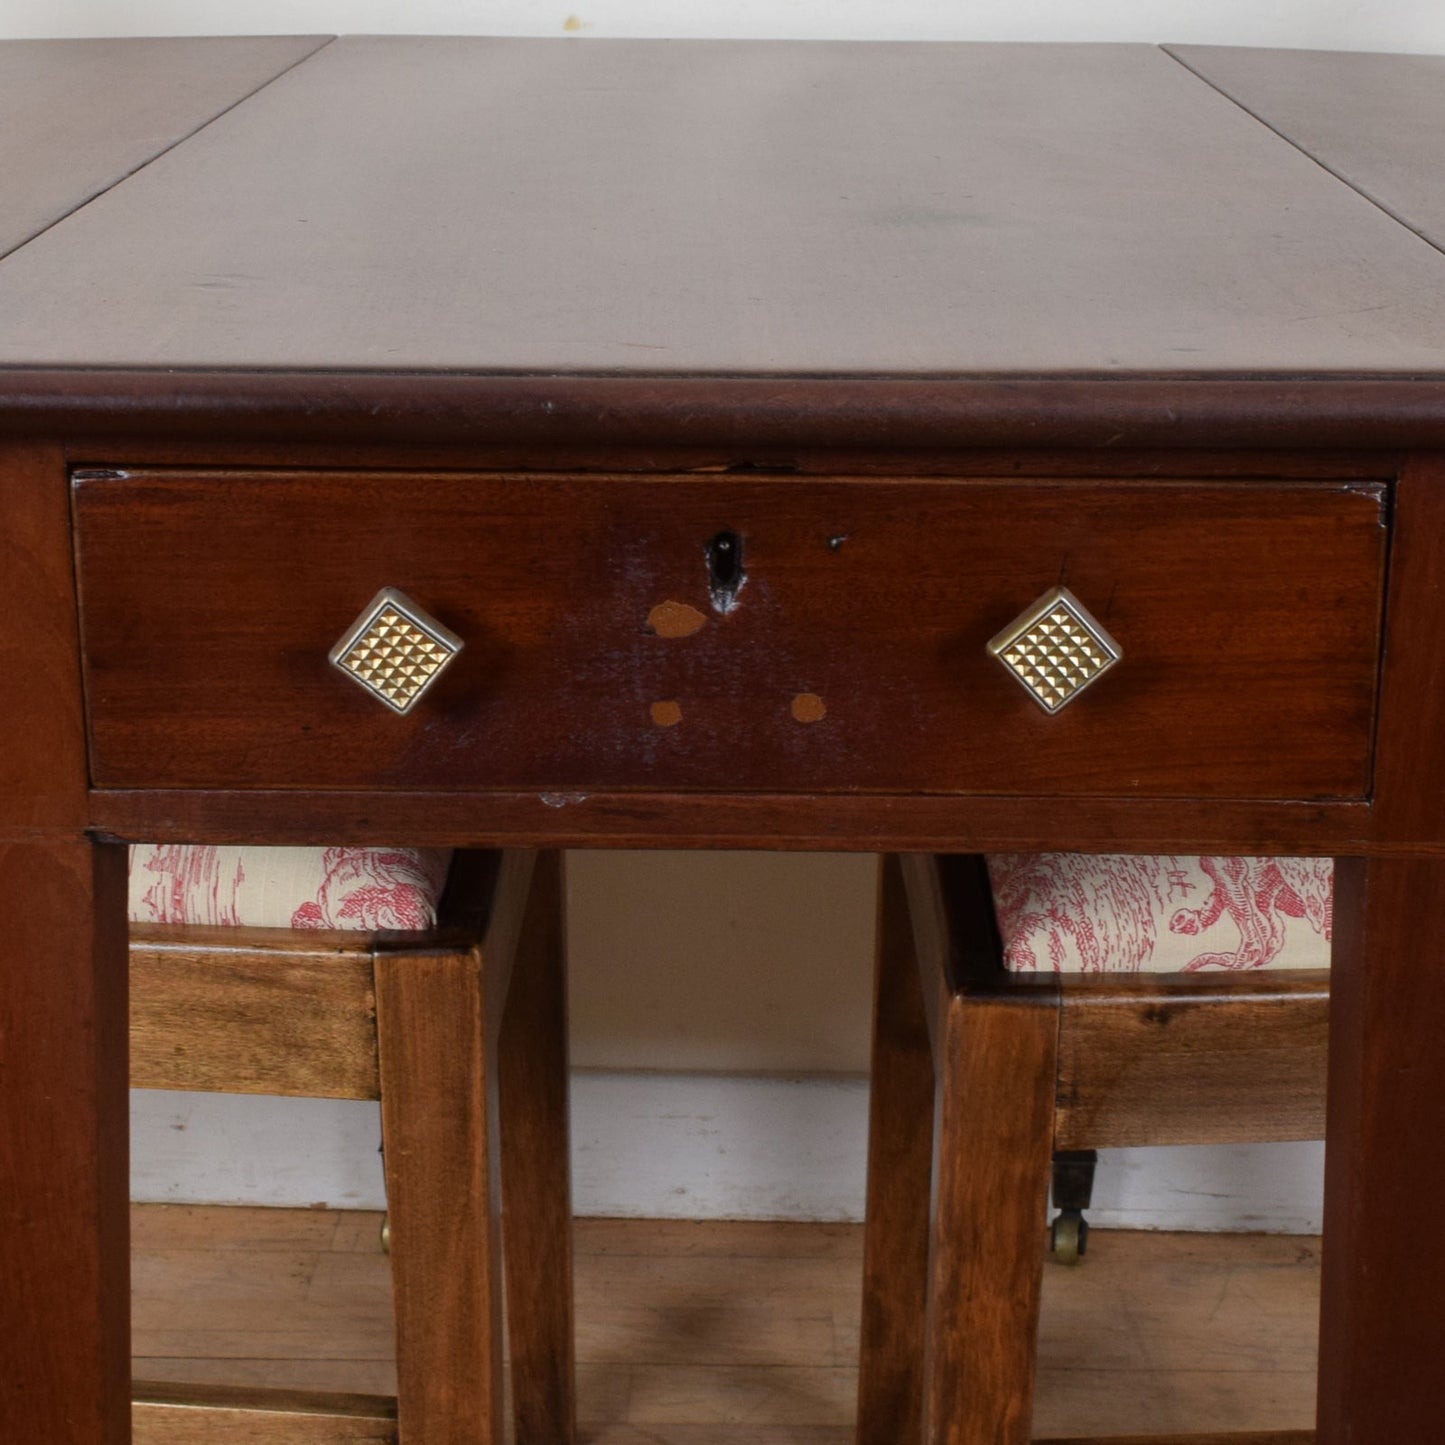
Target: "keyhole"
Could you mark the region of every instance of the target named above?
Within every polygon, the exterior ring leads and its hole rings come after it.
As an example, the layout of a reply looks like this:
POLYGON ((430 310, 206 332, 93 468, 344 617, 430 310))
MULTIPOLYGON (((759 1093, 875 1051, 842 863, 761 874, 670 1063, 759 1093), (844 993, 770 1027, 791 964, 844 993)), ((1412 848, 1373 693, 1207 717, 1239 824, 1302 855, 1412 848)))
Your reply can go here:
POLYGON ((746 579, 743 564, 743 539, 734 531, 724 530, 716 535, 706 546, 705 553, 709 570, 709 588, 714 608, 720 612, 726 613, 736 607, 738 595, 746 579))

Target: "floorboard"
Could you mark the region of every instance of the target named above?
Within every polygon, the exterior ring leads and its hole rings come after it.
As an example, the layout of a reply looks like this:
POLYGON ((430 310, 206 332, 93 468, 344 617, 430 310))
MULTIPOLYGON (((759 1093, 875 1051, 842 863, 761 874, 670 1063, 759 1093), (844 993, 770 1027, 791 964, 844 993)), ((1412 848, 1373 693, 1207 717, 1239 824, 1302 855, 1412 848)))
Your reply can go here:
MULTIPOLYGON (((854 1225, 580 1220, 576 1232, 579 1408, 586 1445, 845 1445, 854 1408, 862 1234, 854 1225)), ((1288 1237, 1096 1233, 1081 1268, 1047 1268, 1036 1434, 1063 1437, 1306 1428, 1313 1412, 1319 1242, 1288 1237)), ((380 1394, 394 1390, 388 1270, 375 1214, 138 1205, 133 1212, 135 1370, 143 1379, 380 1394)))

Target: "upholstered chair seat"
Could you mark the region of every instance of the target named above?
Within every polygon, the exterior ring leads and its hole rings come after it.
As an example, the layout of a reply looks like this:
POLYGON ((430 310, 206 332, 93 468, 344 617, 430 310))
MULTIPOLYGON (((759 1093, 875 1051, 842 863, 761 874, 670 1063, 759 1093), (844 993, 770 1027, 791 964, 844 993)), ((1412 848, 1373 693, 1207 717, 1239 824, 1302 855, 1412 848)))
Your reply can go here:
POLYGON ((359 930, 425 930, 435 927, 451 856, 450 850, 364 847, 235 847, 143 844, 130 848, 129 918, 136 924, 359 930))
POLYGON ((1327 969, 1333 920, 1333 861, 1328 858, 1031 853, 989 856, 988 868, 1005 967, 1012 972, 1101 973, 1191 973, 1206 970, 1327 969))

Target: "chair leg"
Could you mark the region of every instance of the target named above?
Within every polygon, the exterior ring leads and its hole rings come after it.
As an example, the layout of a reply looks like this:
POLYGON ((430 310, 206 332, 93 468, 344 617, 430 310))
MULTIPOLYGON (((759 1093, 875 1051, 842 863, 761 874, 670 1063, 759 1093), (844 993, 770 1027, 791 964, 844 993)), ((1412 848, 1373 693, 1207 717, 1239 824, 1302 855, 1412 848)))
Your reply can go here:
POLYGON ((925 1359, 926 1440, 932 1445, 1027 1445, 1030 1434, 1057 1068, 1058 1008, 1044 1001, 975 999, 956 992, 950 997, 940 1027, 933 1212, 935 1224, 929 1268, 928 1338, 925 1359))
POLYGON ((857 1445, 918 1445, 922 1428, 924 1324, 927 1287, 930 1177, 932 1168, 934 1083, 930 1046, 907 898, 898 857, 884 857, 881 868, 871 1085, 857 1445))
POLYGON ((500 1039, 502 1188, 515 1445, 571 1445, 575 1437, 572 1247, 568 1110, 568 1067, 564 898, 561 854, 551 851, 538 856, 505 1011, 500 1039))
POLYGON ((392 1236, 391 1259, 396 1313, 399 1435, 403 1445, 499 1445, 502 1440, 502 1337, 498 1176, 497 1071, 485 976, 492 973, 482 947, 464 951, 378 954, 375 969, 385 1168, 392 1236))

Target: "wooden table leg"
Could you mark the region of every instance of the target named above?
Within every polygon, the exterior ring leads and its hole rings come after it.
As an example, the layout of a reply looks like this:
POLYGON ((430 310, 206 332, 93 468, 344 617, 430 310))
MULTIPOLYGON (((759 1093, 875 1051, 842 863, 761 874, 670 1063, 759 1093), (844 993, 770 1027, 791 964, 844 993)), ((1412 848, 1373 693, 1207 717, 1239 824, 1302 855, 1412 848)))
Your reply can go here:
POLYGON ((987 885, 980 860, 960 860, 952 883, 942 882, 937 860, 888 858, 883 873, 873 1085, 858 1445, 923 1440, 928 1445, 1027 1445, 1030 1431, 1057 1070, 1058 1004, 1054 989, 1005 995, 968 989, 962 965, 989 935, 987 885))
POLYGON ((125 849, 96 846, 77 838, 0 843, 0 1056, 0 1420, 4 1440, 49 1445, 125 1445, 130 1435, 125 849))
POLYGON ((921 1440, 930 1184, 932 1171, 934 1080, 930 1043, 907 895, 898 856, 889 854, 882 860, 875 983, 875 1009, 871 1076, 863 1301, 856 1445, 916 1445, 921 1440))
POLYGON ((130 1439, 125 853, 120 847, 96 847, 85 837, 87 769, 65 460, 57 448, 0 442, 0 490, 5 502, 0 532, 0 888, 0 1181, 0 1438, 30 1445, 121 1445, 130 1439))
POLYGON ((971 1000, 954 993, 940 1017, 932 1251, 930 1256, 928 1338, 925 1354, 925 1439, 929 1445, 1026 1445, 1030 1441, 1057 1070, 1058 1009, 1034 1000, 971 1000))
POLYGON ((1438 1227, 1445 1191, 1445 857, 1338 861, 1329 1090, 1318 1445, 1372 1445, 1437 1440, 1445 1428, 1445 1258, 1438 1227))
POLYGON ((376 960, 377 1013, 398 1348, 398 1416, 402 1445, 500 1445, 503 1437, 502 1268, 506 1259, 517 1445, 567 1445, 574 1437, 571 1234, 563 900, 560 854, 508 853, 503 863, 482 945, 468 955, 447 950, 383 953, 376 960))
POLYGON ((503 1438, 502 1292, 498 1173, 497 1083, 491 998, 485 986, 489 942, 465 954, 449 951, 378 954, 376 965, 377 1009, 383 1128, 396 1322, 399 1430, 404 1445, 499 1445, 503 1438))
POLYGON ((504 1245, 515 1445, 571 1445, 575 1438, 573 1287, 568 1098, 568 1061, 564 892, 561 854, 551 850, 538 856, 502 1023, 499 1051, 504 1245))

